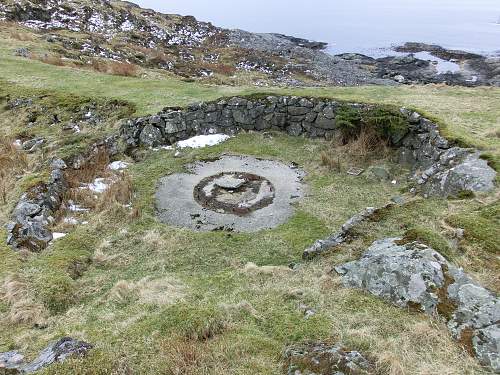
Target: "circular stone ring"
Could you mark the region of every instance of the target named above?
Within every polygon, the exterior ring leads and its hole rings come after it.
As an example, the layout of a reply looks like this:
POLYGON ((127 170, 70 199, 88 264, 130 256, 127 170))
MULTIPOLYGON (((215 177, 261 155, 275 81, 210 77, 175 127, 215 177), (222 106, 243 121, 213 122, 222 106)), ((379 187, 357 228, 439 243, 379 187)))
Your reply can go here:
POLYGON ((156 195, 156 209, 159 220, 170 225, 189 228, 200 231, 224 230, 229 231, 252 232, 275 227, 287 221, 295 211, 292 204, 304 196, 304 188, 302 181, 304 173, 296 167, 270 160, 265 160, 244 156, 223 156, 216 160, 196 162, 187 166, 188 173, 172 174, 161 179, 156 195))

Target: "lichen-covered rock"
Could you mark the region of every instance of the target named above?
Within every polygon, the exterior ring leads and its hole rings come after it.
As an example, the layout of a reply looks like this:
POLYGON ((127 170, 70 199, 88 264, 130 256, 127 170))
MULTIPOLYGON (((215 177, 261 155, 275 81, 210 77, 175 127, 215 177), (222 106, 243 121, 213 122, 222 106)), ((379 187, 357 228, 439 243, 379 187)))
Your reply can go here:
POLYGON ((373 243, 359 260, 340 265, 334 269, 342 276, 342 281, 345 286, 363 289, 400 307, 412 308, 429 314, 440 313, 448 322, 448 326, 453 336, 467 347, 469 352, 473 353, 483 365, 491 367, 495 372, 500 372, 500 358, 498 349, 500 345, 500 333, 498 325, 500 318, 500 300, 491 292, 479 285, 460 269, 451 264, 440 254, 428 246, 415 242, 404 244, 397 238, 388 238, 373 243))
POLYGON ((140 144, 149 147, 156 147, 164 143, 163 136, 161 130, 157 127, 153 125, 147 124, 143 129, 139 136, 140 144))
POLYGON ((27 363, 24 360, 24 356, 16 351, 4 353, 0 353, 0 374, 12 375, 17 374, 26 374, 38 371, 54 363, 63 361, 72 356, 82 356, 86 355, 88 351, 92 349, 92 345, 85 342, 76 340, 68 337, 64 337, 45 348, 34 361, 27 363))
POLYGON ((20 368, 24 362, 24 356, 19 353, 20 352, 15 351, 0 353, 0 375, 12 375, 20 373, 20 368))
MULTIPOLYGON (((7 224, 6 228, 8 233, 7 244, 16 249, 25 248, 34 252, 38 252, 46 248, 53 238, 52 233, 47 227, 53 220, 52 214, 60 207, 63 195, 67 185, 62 169, 56 168, 51 171, 50 177, 48 182, 38 184, 29 189, 21 198, 12 213, 12 222, 7 224)), ((67 168, 63 160, 58 160, 53 163, 55 167, 67 168)))
POLYGON ((477 330, 472 338, 473 349, 480 362, 492 368, 496 373, 500 373, 500 324, 498 323, 482 329, 477 330))
POLYGON ((443 170, 436 173, 429 178, 423 189, 424 192, 430 195, 448 196, 457 194, 464 191, 481 192, 489 191, 493 190, 495 185, 496 173, 488 164, 486 160, 482 160, 479 153, 474 153, 466 156, 464 160, 457 165, 443 170))
POLYGON ((291 375, 367 375, 372 373, 372 364, 358 352, 349 350, 339 344, 333 345, 322 343, 310 343, 291 347, 286 350, 284 354, 285 362, 284 367, 286 374, 291 375))

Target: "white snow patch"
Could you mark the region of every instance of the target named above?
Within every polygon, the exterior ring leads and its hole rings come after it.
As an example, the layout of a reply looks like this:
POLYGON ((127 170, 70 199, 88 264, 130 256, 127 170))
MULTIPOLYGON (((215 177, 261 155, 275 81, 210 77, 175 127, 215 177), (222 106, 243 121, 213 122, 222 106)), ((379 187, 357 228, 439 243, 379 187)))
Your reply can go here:
POLYGON ((57 232, 53 233, 53 239, 54 241, 64 237, 68 234, 66 233, 60 233, 57 232))
POLYGON ((97 193, 101 193, 105 191, 109 186, 109 184, 105 178, 97 178, 91 183, 81 185, 83 186, 79 189, 87 189, 93 192, 97 193))
POLYGON ((78 225, 79 223, 79 222, 76 218, 72 217, 67 217, 63 219, 63 221, 65 224, 74 225, 78 225))
POLYGON ((135 28, 134 24, 129 20, 124 21, 120 27, 122 31, 130 31, 134 29, 135 28))
POLYGON ((114 162, 113 162, 108 165, 108 169, 112 170, 117 171, 123 170, 128 168, 130 164, 126 162, 122 161, 116 161, 114 162))
POLYGON ((81 207, 81 206, 76 204, 72 201, 70 200, 68 203, 68 207, 69 211, 76 212, 88 212, 89 210, 89 209, 81 207))
POLYGON ((202 148, 219 144, 231 138, 230 136, 223 134, 212 134, 208 135, 201 135, 190 138, 183 141, 177 142, 177 147, 182 148, 202 148))

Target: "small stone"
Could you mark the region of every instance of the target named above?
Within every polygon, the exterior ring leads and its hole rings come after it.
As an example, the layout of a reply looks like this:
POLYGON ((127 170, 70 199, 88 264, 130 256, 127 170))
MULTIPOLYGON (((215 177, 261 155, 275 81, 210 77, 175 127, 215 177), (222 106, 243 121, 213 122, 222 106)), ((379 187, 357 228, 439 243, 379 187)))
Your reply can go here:
POLYGON ((348 169, 346 173, 353 176, 357 176, 361 175, 364 171, 365 170, 360 168, 354 167, 352 167, 348 169))
POLYGON ((383 166, 374 166, 369 169, 370 173, 377 179, 381 181, 385 181, 389 180, 391 176, 389 171, 388 170, 388 169, 383 166))
POLYGON ((63 170, 67 168, 67 167, 66 163, 61 159, 57 158, 52 161, 51 166, 52 169, 58 169, 63 170))
POLYGON ((405 203, 405 201, 404 197, 400 196, 396 196, 391 198, 391 201, 399 205, 401 205, 405 203))
POLYGON ((236 178, 234 175, 224 175, 214 181, 214 184, 222 188, 227 189, 235 190, 242 186, 244 183, 245 185, 245 179, 240 178, 236 178))
POLYGON ((394 80, 399 83, 405 83, 406 80, 404 76, 402 75, 397 75, 393 77, 394 80))

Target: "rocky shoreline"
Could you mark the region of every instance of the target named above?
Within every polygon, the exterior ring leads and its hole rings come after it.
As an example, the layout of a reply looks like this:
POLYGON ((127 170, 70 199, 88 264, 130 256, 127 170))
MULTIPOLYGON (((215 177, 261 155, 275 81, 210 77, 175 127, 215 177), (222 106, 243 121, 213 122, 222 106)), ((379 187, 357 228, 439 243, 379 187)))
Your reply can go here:
MULTIPOLYGON (((52 54, 84 66, 105 60, 136 65, 144 68, 164 70, 185 78, 209 81, 215 77, 223 81, 251 75, 254 86, 351 86, 371 84, 386 85, 439 83, 464 86, 500 86, 500 58, 482 56, 459 51, 450 51, 438 46, 419 43, 408 43, 395 49, 408 55, 375 58, 355 53, 332 55, 324 51, 328 44, 275 33, 258 33, 220 28, 206 22, 201 22, 190 16, 185 17, 160 13, 128 3, 102 0, 91 6, 84 0, 75 1, 61 8, 57 0, 36 3, 25 0, 17 1, 9 0, 0 5, 0 21, 13 22, 37 34, 42 41, 48 44, 52 54), (460 68, 454 72, 439 71, 434 61, 414 55, 424 51, 447 62, 454 60, 460 68)), ((28 58, 33 54, 28 48, 21 48, 16 54, 28 58)))

